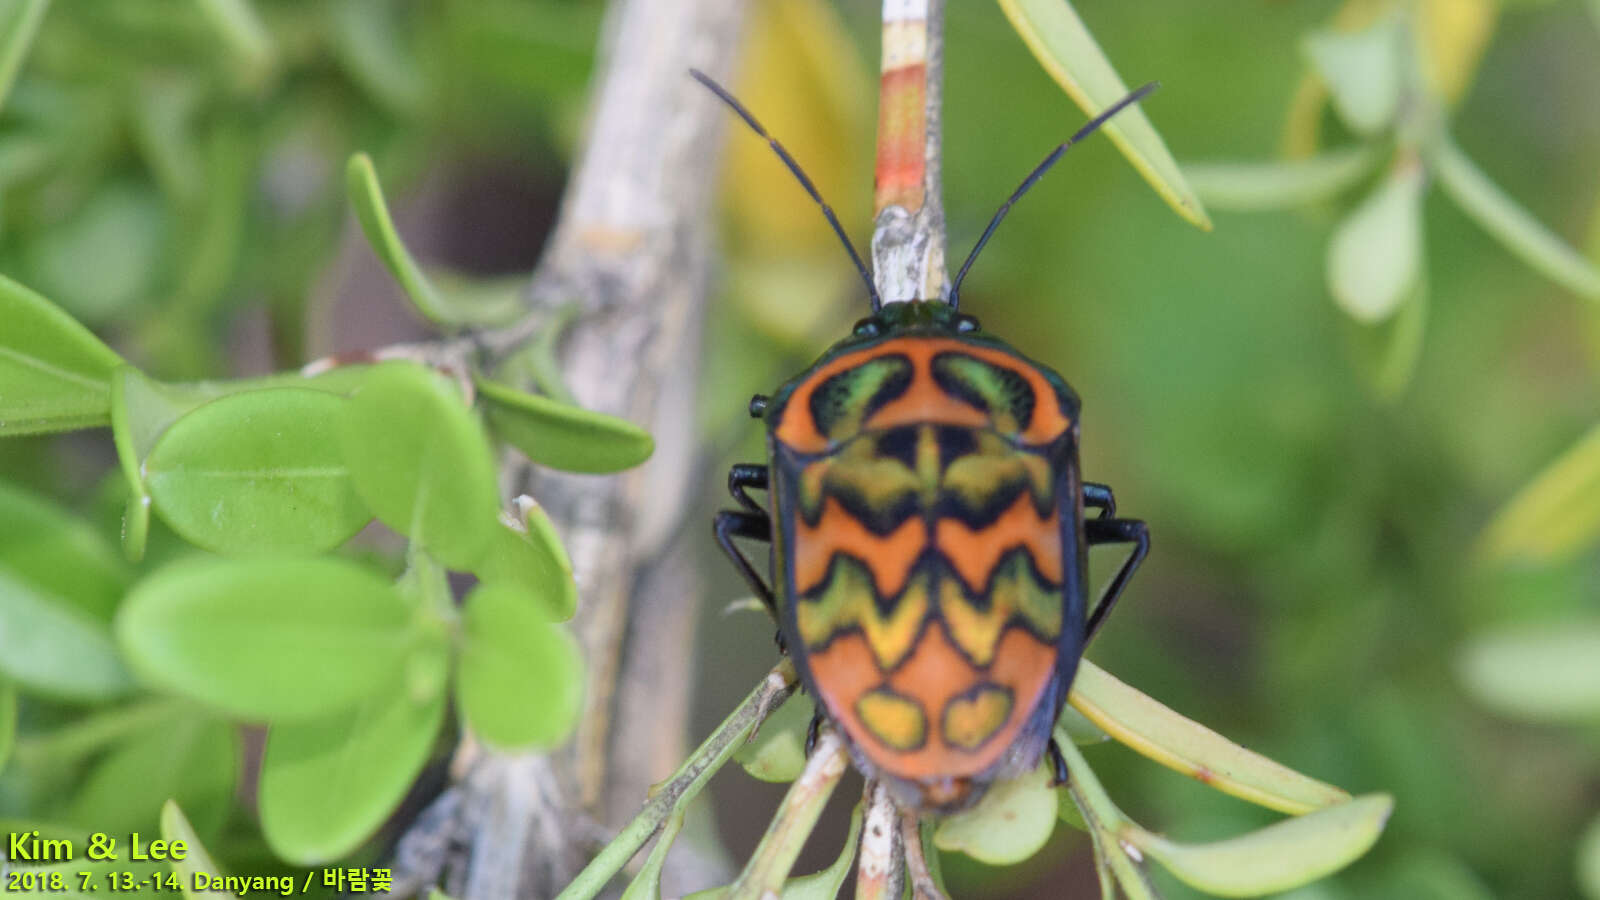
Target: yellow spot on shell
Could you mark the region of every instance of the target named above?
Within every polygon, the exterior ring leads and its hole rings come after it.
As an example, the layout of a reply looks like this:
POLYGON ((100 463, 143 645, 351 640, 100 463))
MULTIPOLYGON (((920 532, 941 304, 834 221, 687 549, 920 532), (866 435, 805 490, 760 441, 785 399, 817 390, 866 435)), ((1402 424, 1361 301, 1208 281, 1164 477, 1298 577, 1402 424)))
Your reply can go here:
POLYGON ((944 740, 950 745, 966 750, 975 750, 998 732, 1008 720, 1013 703, 1011 692, 1004 687, 990 684, 977 687, 961 696, 951 699, 944 709, 942 728, 944 740))
POLYGON ((856 702, 855 712, 864 728, 885 745, 898 751, 910 751, 921 747, 926 740, 927 724, 926 717, 919 703, 894 692, 886 687, 879 687, 861 696, 856 702))

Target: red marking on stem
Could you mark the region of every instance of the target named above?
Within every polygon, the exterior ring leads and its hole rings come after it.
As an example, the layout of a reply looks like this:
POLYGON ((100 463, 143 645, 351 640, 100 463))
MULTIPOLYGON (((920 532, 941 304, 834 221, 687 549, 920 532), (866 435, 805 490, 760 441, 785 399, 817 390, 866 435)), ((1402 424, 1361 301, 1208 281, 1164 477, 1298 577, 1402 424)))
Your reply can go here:
POLYGON ((889 205, 899 205, 914 213, 922 207, 924 199, 926 116, 925 91, 926 65, 918 63, 883 72, 881 79, 875 187, 875 209, 880 212, 889 205))

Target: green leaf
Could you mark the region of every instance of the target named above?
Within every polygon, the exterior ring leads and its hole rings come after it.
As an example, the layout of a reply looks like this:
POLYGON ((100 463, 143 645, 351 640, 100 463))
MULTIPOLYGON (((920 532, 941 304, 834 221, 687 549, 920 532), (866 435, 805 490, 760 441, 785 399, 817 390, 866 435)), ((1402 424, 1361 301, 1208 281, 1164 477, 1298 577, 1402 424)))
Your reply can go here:
MULTIPOLYGON (((999 0, 1002 10, 1040 64, 1078 106, 1091 115, 1097 115, 1130 92, 1069 2, 1065 0, 999 0)), ((1163 199, 1186 220, 1208 231, 1212 226, 1199 198, 1194 194, 1160 136, 1137 105, 1120 113, 1103 127, 1108 137, 1163 199)))
POLYGON ((1600 534, 1600 426, 1596 426, 1519 490, 1488 524, 1479 542, 1480 553, 1495 562, 1515 561, 1548 564, 1567 560, 1593 545, 1600 534))
POLYGON ((15 685, 4 679, 0 679, 0 771, 4 770, 9 760, 15 744, 18 719, 18 695, 15 685))
POLYGON ((553 621, 566 621, 575 614, 578 598, 570 561, 550 520, 541 507, 530 501, 525 507, 525 523, 509 524, 503 521, 491 541, 489 553, 477 574, 486 582, 506 584, 532 597, 545 608, 548 618, 553 621))
POLYGON ((1367 144, 1331 151, 1306 159, 1251 163, 1185 163, 1184 168, 1195 191, 1207 204, 1219 208, 1240 211, 1276 210, 1326 202, 1351 189, 1371 174, 1382 157, 1381 145, 1367 144))
POLYGON ((309 389, 282 388, 233 394, 203 405, 168 427, 145 461, 144 471, 156 509, 178 534, 201 547, 227 554, 316 553, 334 548, 359 531, 371 516, 357 497, 340 448, 337 425, 349 402, 335 394, 309 389))
POLYGON ((202 701, 240 717, 254 720, 305 719, 344 709, 379 690, 398 675, 416 629, 413 612, 388 582, 362 566, 336 559, 267 558, 247 560, 195 559, 167 566, 135 585, 116 620, 117 637, 132 666, 151 683, 202 701))
POLYGON ((625 420, 524 392, 488 380, 478 380, 475 385, 484 402, 489 424, 496 435, 519 449, 533 462, 566 471, 596 474, 616 472, 638 465, 650 456, 654 448, 653 438, 647 431, 625 420))
POLYGON ((9 436, 66 430, 103 425, 109 420, 109 375, 122 362, 118 355, 66 313, 24 286, 0 275, 0 321, 6 324, 0 331, 0 435, 9 436))
POLYGON ((51 594, 5 571, 0 571, 0 671, 26 688, 67 699, 91 701, 108 699, 126 692, 133 684, 117 653, 117 649, 105 622, 90 615, 58 595, 51 594))
POLYGON ((1067 739, 1080 746, 1097 744, 1109 740, 1110 736, 1076 709, 1067 704, 1063 709, 1055 725, 1059 732, 1056 736, 1058 740, 1067 739))
POLYGON ((71 515, 47 499, 0 481, 0 571, 28 584, 65 605, 85 613, 108 624, 129 583, 131 573, 96 528, 71 515))
POLYGON ((1546 277, 1586 299, 1600 300, 1600 270, 1541 224, 1496 185, 1445 135, 1428 146, 1430 164, 1442 187, 1466 213, 1515 256, 1546 277))
POLYGON ((355 849, 387 819, 426 761, 443 720, 445 694, 419 700, 401 689, 375 694, 351 710, 313 721, 274 725, 268 737, 262 767, 259 804, 262 831, 276 854, 297 865, 314 865, 341 857, 355 849))
POLYGON ((859 839, 864 817, 862 805, 858 803, 852 813, 849 830, 839 855, 827 869, 810 875, 790 879, 784 886, 782 900, 833 900, 838 897, 856 859, 859 839))
POLYGON ((575 726, 582 694, 582 662, 576 641, 564 627, 546 622, 539 609, 516 591, 503 585, 481 584, 467 597, 462 625, 462 641, 456 697, 467 722, 484 743, 503 749, 547 748, 562 742, 575 726))
POLYGON ((206 392, 188 387, 163 384, 147 377, 134 367, 125 365, 113 372, 110 382, 113 437, 122 469, 130 491, 124 518, 123 543, 125 554, 130 561, 142 560, 148 535, 151 499, 145 479, 144 461, 165 430, 180 417, 210 399, 206 392))
POLYGON ((1464 648, 1457 660, 1457 672, 1467 690, 1481 703, 1499 713, 1522 720, 1543 723, 1581 722, 1600 723, 1600 620, 1590 619, 1535 625, 1506 626, 1477 636, 1464 648))
POLYGON ((789 783, 799 776, 806 763, 804 743, 812 712, 804 703, 794 702, 784 704, 770 714, 761 724, 755 736, 738 749, 733 758, 751 775, 761 781, 779 783, 789 783))
POLYGON ((674 810, 663 825, 655 845, 637 874, 622 893, 620 900, 661 900, 660 879, 666 858, 683 825, 686 807, 680 806, 674 810))
POLYGON ((1428 280, 1425 274, 1420 276, 1395 313, 1385 320, 1372 325, 1346 318, 1345 322, 1353 358, 1356 367, 1379 400, 1388 401, 1396 400, 1411 382, 1420 361, 1428 316, 1428 280))
POLYGON ((1072 705, 1118 741, 1153 760, 1236 797, 1281 812, 1299 814, 1350 800, 1346 792, 1308 777, 1261 756, 1184 717, 1110 675, 1087 660, 1083 660, 1069 695, 1072 705))
POLYGON ((460 309, 437 290, 406 248, 393 223, 371 159, 365 152, 351 156, 346 169, 346 184, 348 197, 368 242, 380 260, 404 290, 418 312, 430 321, 442 325, 472 324, 471 307, 460 309))
POLYGON ((1579 841, 1577 856, 1577 880, 1581 890, 1588 900, 1600 900, 1600 816, 1588 825, 1579 841))
POLYGON ((199 10, 221 39, 227 51, 223 58, 232 66, 246 85, 259 85, 273 68, 276 53, 270 33, 248 0, 196 0, 199 10))
POLYGON ((185 848, 184 859, 170 860, 171 871, 178 876, 184 900, 213 900, 210 892, 193 890, 195 874, 221 875, 225 872, 215 861, 185 814, 176 801, 169 799, 162 805, 160 823, 162 838, 172 844, 182 842, 185 848))
POLYGON ((148 494, 140 493, 129 497, 125 506, 122 530, 122 543, 125 557, 131 562, 137 563, 143 560, 149 535, 151 500, 148 494))
POLYGON ((353 79, 381 103, 405 120, 421 117, 426 99, 426 86, 418 62, 405 46, 400 19, 400 4, 387 0, 341 0, 332 6, 334 49, 353 79))
POLYGON ((1403 87, 1402 52, 1405 36, 1396 17, 1386 16, 1361 31, 1349 32, 1326 29, 1311 32, 1304 41, 1303 49, 1309 61, 1329 88, 1336 109, 1346 124, 1358 134, 1370 136, 1385 130, 1394 123, 1403 87))
POLYGON ((1385 794, 1368 795, 1275 824, 1240 837, 1208 844, 1180 844, 1140 829, 1127 831, 1126 839, 1184 882, 1216 897, 1255 897, 1284 891, 1314 881, 1342 868, 1361 856, 1376 842, 1393 808, 1393 798, 1385 794))
POLYGON ((4 107, 5 101, 26 58, 51 0, 23 0, 8 20, 3 23, 4 34, 0 39, 0 110, 4 107))
POLYGON ((359 496, 382 522, 412 538, 450 568, 471 570, 481 561, 492 539, 499 509, 495 467, 482 427, 463 402, 454 385, 433 372, 409 363, 391 363, 374 367, 352 397, 341 421, 341 447, 359 496))
POLYGON ((134 305, 151 298, 170 252, 171 212, 163 203, 158 190, 147 181, 115 176, 101 185, 70 216, 32 234, 24 256, 35 283, 67 311, 86 323, 99 323, 130 312, 134 305))
POLYGON ((1054 829, 1057 817, 1058 794, 1050 785, 1051 775, 1047 767, 1041 766, 1028 774, 993 785, 975 807, 944 818, 935 830, 934 843, 941 850, 962 852, 984 863, 998 866, 1013 865, 1029 858, 1045 845, 1054 829))
POLYGON ((1373 324, 1389 318, 1414 289, 1422 275, 1422 226, 1421 209, 1425 174, 1418 164, 1402 162, 1337 227, 1329 247, 1327 267, 1329 289, 1338 305, 1359 322, 1373 324))
POLYGON ((61 815, 64 821, 113 834, 142 831, 148 834, 157 821, 163 803, 174 799, 195 813, 203 831, 215 832, 224 822, 233 798, 240 745, 233 727, 221 719, 191 715, 167 721, 160 728, 137 732, 98 761, 61 815))

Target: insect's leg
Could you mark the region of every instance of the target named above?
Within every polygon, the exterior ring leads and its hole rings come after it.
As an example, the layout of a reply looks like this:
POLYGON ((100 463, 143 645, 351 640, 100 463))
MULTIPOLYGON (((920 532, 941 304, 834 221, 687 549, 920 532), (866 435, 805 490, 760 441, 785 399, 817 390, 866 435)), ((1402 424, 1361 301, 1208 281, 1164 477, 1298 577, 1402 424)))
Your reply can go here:
POLYGON ((728 478, 728 488, 731 495, 742 508, 750 512, 766 515, 759 505, 746 493, 746 489, 751 488, 762 490, 768 489, 769 481, 768 466, 760 464, 735 464, 730 468, 728 478))
POLYGON ((1052 773, 1051 787, 1059 787, 1066 784, 1069 779, 1069 775, 1064 756, 1056 739, 1051 737, 1046 746, 1046 755, 1051 767, 1052 773))
POLYGON ((1082 486, 1083 505, 1087 508, 1096 508, 1100 510, 1098 519, 1109 519, 1115 516, 1116 502, 1112 489, 1109 485, 1085 482, 1082 486))
POLYGON ((1143 521, 1131 519, 1099 518, 1085 521, 1085 534, 1088 545, 1132 543, 1134 548, 1106 589, 1088 619, 1085 637, 1086 646, 1092 640, 1135 571, 1148 553, 1150 540, 1147 526, 1143 521))
POLYGON ((743 538, 770 543, 771 537, 770 521, 764 513, 725 510, 716 514, 714 521, 714 532, 717 542, 758 598, 776 615, 777 611, 773 592, 741 549, 733 542, 734 538, 743 538))
POLYGON ((808 760, 811 756, 819 737, 821 725, 825 719, 819 702, 814 708, 812 719, 808 725, 804 747, 804 755, 808 760))

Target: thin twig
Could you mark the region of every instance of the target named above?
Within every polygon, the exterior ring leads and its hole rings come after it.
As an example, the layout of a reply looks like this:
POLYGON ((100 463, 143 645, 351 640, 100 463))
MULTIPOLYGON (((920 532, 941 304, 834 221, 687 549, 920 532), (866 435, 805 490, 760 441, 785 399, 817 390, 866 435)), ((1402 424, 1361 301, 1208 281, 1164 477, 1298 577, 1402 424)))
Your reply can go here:
POLYGON ((946 298, 948 291, 945 226, 942 202, 940 122, 943 66, 943 0, 884 0, 874 234, 871 241, 875 280, 883 302, 946 298))
POLYGON ((950 900, 933 876, 928 859, 924 851, 922 836, 921 817, 913 811, 903 810, 901 816, 901 841, 905 849, 906 867, 911 883, 913 900, 950 900))
POLYGON ((903 894, 905 867, 904 847, 898 826, 899 812, 887 789, 881 783, 871 783, 866 790, 868 806, 861 843, 857 874, 856 900, 899 900, 903 894))

